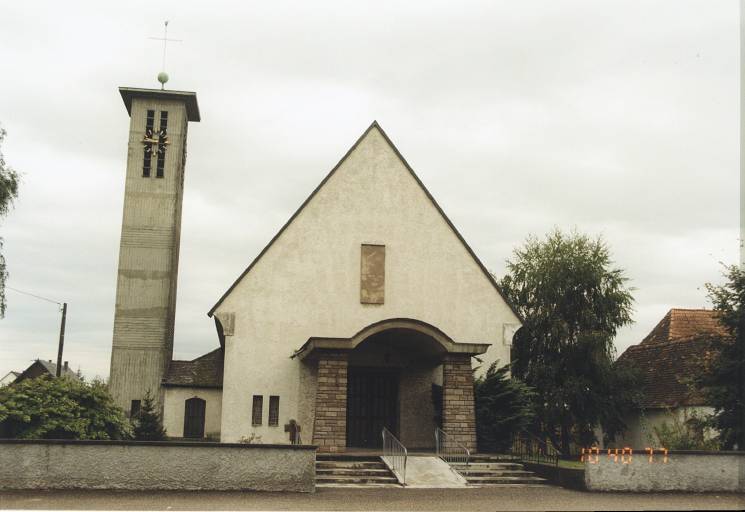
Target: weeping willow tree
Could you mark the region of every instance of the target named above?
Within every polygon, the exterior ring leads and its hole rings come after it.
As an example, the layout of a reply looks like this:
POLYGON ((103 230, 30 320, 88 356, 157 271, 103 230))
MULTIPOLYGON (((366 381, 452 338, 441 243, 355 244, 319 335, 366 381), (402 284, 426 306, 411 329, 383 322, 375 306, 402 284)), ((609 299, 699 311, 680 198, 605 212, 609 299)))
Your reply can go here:
POLYGON ((627 369, 614 366, 615 351, 613 340, 619 328, 632 322, 633 298, 624 271, 613 266, 608 246, 601 237, 595 239, 573 231, 567 235, 556 228, 542 240, 532 236, 514 252, 512 259, 507 261, 508 273, 501 281, 502 289, 524 319, 523 327, 517 332, 513 341, 512 370, 514 375, 536 390, 535 410, 536 414, 535 429, 548 436, 567 454, 572 442, 586 445, 594 441, 593 429, 600 424, 612 435, 624 428, 622 416, 634 405, 635 388, 633 374, 627 369))
MULTIPOLYGON (((0 220, 7 215, 18 193, 19 177, 18 173, 7 165, 0 147, 0 220)), ((6 310, 5 285, 8 275, 5 259, 2 253, 3 245, 3 240, 0 236, 0 318, 3 318, 6 310)), ((6 135, 6 131, 0 127, 0 146, 4 140, 6 135)))

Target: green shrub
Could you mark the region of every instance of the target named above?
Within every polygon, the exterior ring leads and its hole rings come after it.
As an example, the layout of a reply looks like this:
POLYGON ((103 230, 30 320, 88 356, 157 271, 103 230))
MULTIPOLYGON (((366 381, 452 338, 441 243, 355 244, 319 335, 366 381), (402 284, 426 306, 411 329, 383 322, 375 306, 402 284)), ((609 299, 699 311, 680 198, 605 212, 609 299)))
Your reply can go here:
POLYGON ((90 383, 69 378, 52 378, 44 376, 0 388, 0 437, 24 439, 128 439, 132 437, 132 427, 121 409, 115 405, 105 383, 96 379, 90 383))
POLYGON ((669 421, 665 421, 659 426, 653 428, 654 433, 660 446, 672 450, 719 450, 719 440, 715 437, 707 436, 707 429, 710 422, 709 418, 701 416, 694 412, 687 414, 686 412, 682 418, 668 409, 669 421))

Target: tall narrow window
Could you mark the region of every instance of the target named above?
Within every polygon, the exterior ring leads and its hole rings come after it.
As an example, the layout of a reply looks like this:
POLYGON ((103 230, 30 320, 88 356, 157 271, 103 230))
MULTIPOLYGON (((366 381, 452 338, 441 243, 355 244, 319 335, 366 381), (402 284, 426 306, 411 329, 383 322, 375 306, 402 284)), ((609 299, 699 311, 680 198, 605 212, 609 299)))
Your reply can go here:
POLYGON ((269 411, 268 426, 278 426, 279 422, 279 396, 270 396, 269 407, 269 411))
POLYGON ((158 135, 158 141, 156 177, 159 178, 164 178, 164 168, 166 149, 168 142, 167 130, 168 116, 168 111, 160 111, 160 125, 158 135))
POLYGON ((141 408, 141 400, 132 400, 131 403, 130 414, 130 418, 136 418, 139 416, 141 408))
POLYGON ((151 163, 153 151, 154 120, 155 110, 147 110, 145 135, 143 142, 144 146, 143 165, 143 177, 150 177, 151 173, 151 163))
POLYGON ((263 396, 259 395, 253 395, 252 414, 252 426, 258 426, 262 424, 263 406, 263 396))

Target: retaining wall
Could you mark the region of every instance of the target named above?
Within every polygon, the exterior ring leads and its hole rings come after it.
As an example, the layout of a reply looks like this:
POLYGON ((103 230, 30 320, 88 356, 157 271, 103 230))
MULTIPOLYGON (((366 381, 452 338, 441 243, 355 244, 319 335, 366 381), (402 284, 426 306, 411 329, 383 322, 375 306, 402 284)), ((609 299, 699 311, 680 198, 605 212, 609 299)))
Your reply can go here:
POLYGON ((651 459, 644 451, 639 452, 635 451, 633 456, 610 457, 606 454, 601 454, 585 464, 585 487, 591 491, 678 491, 701 492, 745 492, 745 452, 711 452, 681 451, 669 452, 667 457, 660 453, 655 453, 651 459))
POLYGON ((171 490, 247 490, 315 492, 315 446, 227 444, 221 443, 102 441, 0 440, 0 489, 94 489, 171 490))

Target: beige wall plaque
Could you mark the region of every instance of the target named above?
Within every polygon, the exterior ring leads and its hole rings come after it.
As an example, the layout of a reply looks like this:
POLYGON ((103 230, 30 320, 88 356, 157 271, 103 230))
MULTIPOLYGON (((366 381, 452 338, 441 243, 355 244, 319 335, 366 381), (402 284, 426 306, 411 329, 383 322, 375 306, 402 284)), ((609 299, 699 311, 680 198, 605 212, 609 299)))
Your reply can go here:
POLYGON ((385 245, 377 245, 363 244, 361 247, 361 272, 360 301, 364 304, 384 304, 385 277, 385 245))

